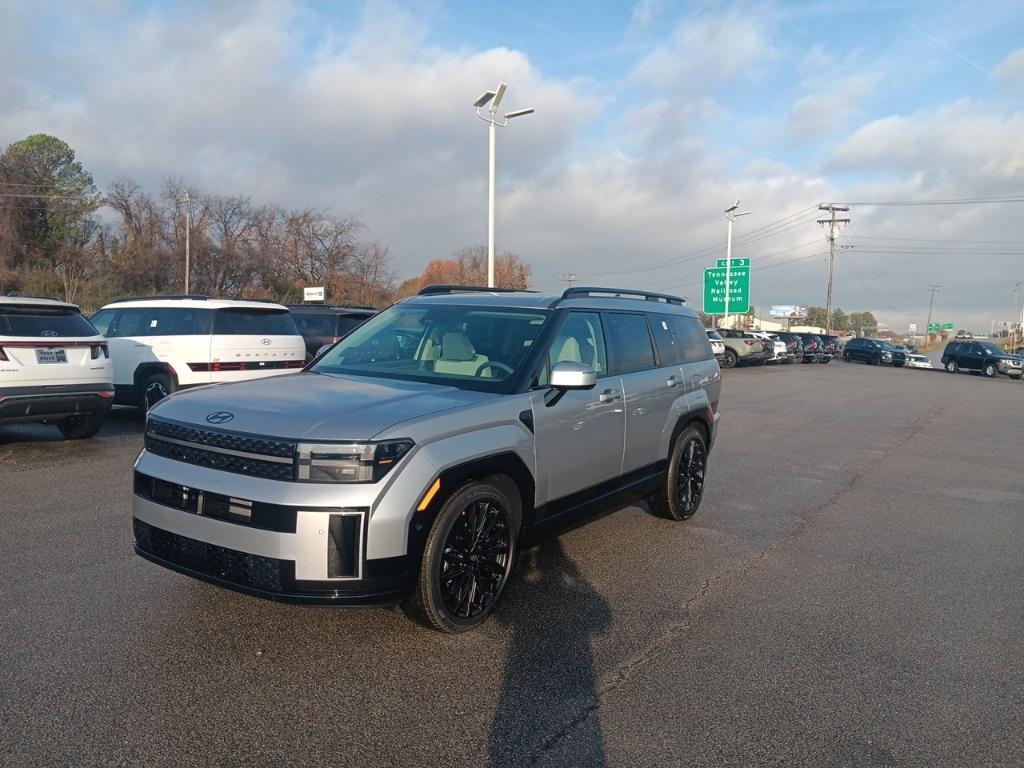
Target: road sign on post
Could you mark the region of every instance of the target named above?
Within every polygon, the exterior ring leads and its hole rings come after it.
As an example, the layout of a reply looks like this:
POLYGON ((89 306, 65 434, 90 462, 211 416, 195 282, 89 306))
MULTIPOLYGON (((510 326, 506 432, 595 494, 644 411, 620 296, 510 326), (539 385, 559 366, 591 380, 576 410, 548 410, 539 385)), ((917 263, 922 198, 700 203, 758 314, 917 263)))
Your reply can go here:
POLYGON ((943 323, 942 326, 941 326, 943 330, 953 330, 954 328, 954 324, 952 323, 943 323))
MULTIPOLYGON (((749 259, 733 259, 733 264, 730 268, 729 305, 729 313, 744 314, 750 310, 750 276, 749 259), (736 266, 736 261, 746 261, 746 266, 736 266)), ((725 259, 720 259, 720 266, 704 269, 704 280, 703 309, 705 314, 725 314, 726 278, 725 259)))
MULTIPOLYGON (((731 258, 731 269, 744 268, 749 268, 750 264, 750 258, 731 258)), ((726 267, 726 259, 722 258, 723 259, 717 259, 716 266, 722 268, 726 267)))
POLYGON ((917 324, 915 323, 910 323, 909 325, 908 332, 912 335, 917 333, 917 324))
POLYGON ((939 323, 935 322, 936 323, 928 323, 928 333, 936 333, 940 331, 941 327, 939 323))

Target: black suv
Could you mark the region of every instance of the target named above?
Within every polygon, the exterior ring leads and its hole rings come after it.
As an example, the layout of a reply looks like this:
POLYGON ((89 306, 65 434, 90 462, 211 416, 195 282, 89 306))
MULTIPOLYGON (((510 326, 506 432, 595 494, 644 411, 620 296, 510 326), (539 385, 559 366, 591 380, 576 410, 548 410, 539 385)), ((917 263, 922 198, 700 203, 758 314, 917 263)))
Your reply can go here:
POLYGON ((888 364, 897 367, 902 367, 906 362, 906 353, 889 342, 884 340, 865 338, 852 338, 847 341, 842 354, 843 360, 848 362, 859 361, 874 365, 888 364))
POLYGON ((807 363, 820 362, 824 363, 831 359, 831 355, 827 355, 824 346, 823 340, 815 334, 801 333, 799 335, 803 341, 804 347, 802 363, 807 363))
POLYGON ((339 307, 311 304, 287 305, 295 323, 305 342, 307 351, 306 358, 308 363, 322 346, 334 344, 375 314, 376 310, 365 308, 339 307))
POLYGON ((944 350, 941 361, 946 370, 953 373, 963 370, 982 373, 991 378, 1000 373, 1019 380, 1024 374, 1024 365, 1020 358, 1008 353, 1000 347, 990 342, 970 340, 949 342, 944 350))

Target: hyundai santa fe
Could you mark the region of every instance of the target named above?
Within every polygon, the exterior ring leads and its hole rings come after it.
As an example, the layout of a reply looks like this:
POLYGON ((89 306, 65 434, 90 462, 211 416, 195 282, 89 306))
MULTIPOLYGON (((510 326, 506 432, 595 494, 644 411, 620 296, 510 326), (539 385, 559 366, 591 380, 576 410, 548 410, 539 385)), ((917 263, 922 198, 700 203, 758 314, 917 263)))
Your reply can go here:
POLYGON ((535 537, 556 532, 593 513, 644 498, 663 516, 682 521, 696 513, 704 493, 708 460, 719 422, 720 371, 698 316, 679 297, 618 289, 572 288, 558 295, 434 285, 372 317, 298 375, 184 390, 163 400, 148 413, 144 447, 135 464, 133 518, 136 551, 144 558, 189 575, 263 597, 305 603, 362 604, 403 601, 408 611, 427 626, 447 633, 468 630, 483 621, 501 598, 520 548, 535 537))

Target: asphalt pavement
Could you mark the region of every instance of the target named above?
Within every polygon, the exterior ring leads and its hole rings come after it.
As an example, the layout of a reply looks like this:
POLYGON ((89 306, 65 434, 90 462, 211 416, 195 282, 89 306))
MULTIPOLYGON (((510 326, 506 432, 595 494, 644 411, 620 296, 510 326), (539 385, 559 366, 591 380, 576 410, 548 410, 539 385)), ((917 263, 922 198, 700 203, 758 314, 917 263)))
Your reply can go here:
POLYGON ((141 445, 141 418, 119 408, 97 440, 67 443, 50 427, 0 427, 0 765, 664 766, 1021 766, 1024 762, 1024 478, 1018 468, 1024 430, 1024 385, 1007 380, 836 363, 741 369, 725 372, 720 439, 711 456, 709 485, 699 516, 684 524, 655 518, 643 504, 626 508, 529 551, 494 618, 476 633, 453 638, 426 631, 395 609, 350 610, 286 606, 230 592, 159 568, 133 555, 130 522, 131 464, 141 445))

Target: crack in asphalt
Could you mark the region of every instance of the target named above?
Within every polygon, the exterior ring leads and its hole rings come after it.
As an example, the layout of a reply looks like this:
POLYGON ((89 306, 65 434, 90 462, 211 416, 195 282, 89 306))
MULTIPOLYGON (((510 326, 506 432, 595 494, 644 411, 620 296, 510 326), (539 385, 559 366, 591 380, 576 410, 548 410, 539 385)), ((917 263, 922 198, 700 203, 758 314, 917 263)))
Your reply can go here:
POLYGON ((735 577, 742 578, 797 537, 809 522, 825 513, 855 488, 872 470, 918 435, 948 409, 948 403, 927 409, 925 413, 910 420, 897 441, 872 459, 860 471, 851 471, 849 480, 820 504, 795 520, 791 527, 768 547, 736 565, 707 578, 699 591, 682 604, 682 619, 671 625, 646 648, 633 657, 617 665, 611 670, 591 701, 546 738, 538 749, 531 754, 528 760, 529 765, 536 765, 565 739, 597 713, 614 692, 630 680, 636 671, 650 662, 663 650, 667 648, 691 626, 695 607, 699 605, 720 582, 735 577))

